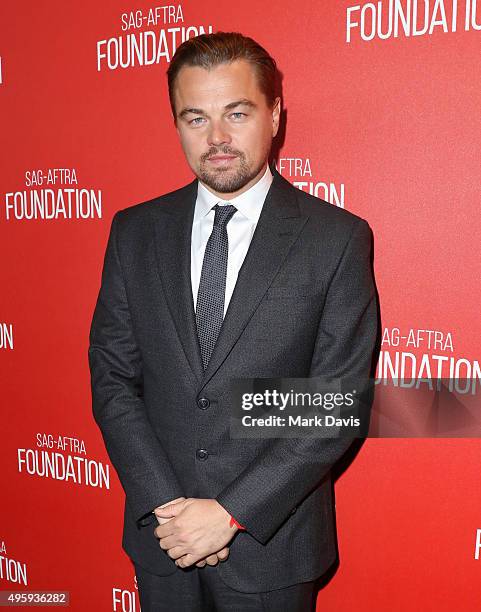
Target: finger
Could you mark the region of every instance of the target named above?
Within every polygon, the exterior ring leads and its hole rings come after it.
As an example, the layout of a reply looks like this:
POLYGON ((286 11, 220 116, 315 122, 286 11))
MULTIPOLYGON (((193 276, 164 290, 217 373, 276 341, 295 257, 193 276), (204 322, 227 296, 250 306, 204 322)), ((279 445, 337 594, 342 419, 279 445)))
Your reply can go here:
POLYGON ((176 563, 179 567, 184 568, 188 567, 194 564, 199 560, 199 556, 197 556, 187 553, 188 554, 181 555, 180 558, 177 558, 176 563))
POLYGON ((219 560, 217 554, 212 554, 214 555, 209 555, 206 559, 206 563, 210 566, 214 566, 218 564, 219 560))
POLYGON ((229 555, 229 551, 230 552, 228 547, 225 547, 225 548, 221 550, 217 553, 217 557, 219 558, 219 561, 223 561, 227 559, 229 555))
MULTIPOLYGON (((166 551, 168 556, 172 558, 173 560, 177 560, 187 554, 185 550, 179 547, 174 547, 166 551)), ((195 559, 195 562, 200 560, 200 556, 195 559)), ((191 561, 194 562, 194 560, 191 561)))
POLYGON ((176 536, 167 536, 169 537, 159 539, 159 545, 163 550, 167 550, 171 549, 175 547, 184 547, 184 543, 179 541, 178 537, 176 536))
POLYGON ((154 530, 155 536, 159 539, 171 536, 176 533, 176 525, 174 520, 168 520, 162 525, 157 526, 154 530))
POLYGON ((198 567, 204 567, 206 565, 206 561, 204 560, 197 562, 196 565, 198 567))

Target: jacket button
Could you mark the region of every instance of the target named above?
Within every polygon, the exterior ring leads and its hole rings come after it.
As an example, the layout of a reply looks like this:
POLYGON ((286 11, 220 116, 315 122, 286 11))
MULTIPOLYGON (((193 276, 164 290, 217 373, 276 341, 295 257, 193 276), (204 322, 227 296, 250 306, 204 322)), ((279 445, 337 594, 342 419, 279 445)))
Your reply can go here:
POLYGON ((208 408, 210 404, 210 400, 207 398, 203 397, 199 399, 198 399, 197 403, 199 408, 203 409, 204 410, 208 408))
POLYGON ((208 454, 207 450, 203 449, 199 449, 196 451, 196 455, 199 460, 206 460, 208 456, 208 454))
POLYGON ((291 515, 295 513, 297 509, 297 507, 294 507, 291 511, 291 515))

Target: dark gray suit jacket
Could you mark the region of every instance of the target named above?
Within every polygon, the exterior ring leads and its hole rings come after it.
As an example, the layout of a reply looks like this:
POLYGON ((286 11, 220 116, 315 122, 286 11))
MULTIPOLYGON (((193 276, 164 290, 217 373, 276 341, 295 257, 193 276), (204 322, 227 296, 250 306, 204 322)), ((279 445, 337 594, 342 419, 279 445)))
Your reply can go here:
POLYGON ((229 382, 232 377, 263 378, 330 376, 369 377, 377 332, 377 301, 370 259, 372 232, 364 219, 296 189, 272 167, 274 176, 249 249, 241 269, 214 352, 204 374, 202 367, 191 289, 190 260, 191 230, 198 179, 171 193, 117 212, 113 219, 104 262, 101 286, 91 326, 89 351, 94 417, 102 432, 108 454, 126 493, 122 547, 134 561, 158 576, 180 571, 152 534, 157 522, 151 509, 180 496, 217 499, 246 529, 235 534, 228 559, 219 565, 220 576, 232 588, 249 593, 270 590, 313 579, 324 573, 336 558, 336 540, 330 469, 353 442, 348 439, 230 439, 229 430, 232 400, 229 382))

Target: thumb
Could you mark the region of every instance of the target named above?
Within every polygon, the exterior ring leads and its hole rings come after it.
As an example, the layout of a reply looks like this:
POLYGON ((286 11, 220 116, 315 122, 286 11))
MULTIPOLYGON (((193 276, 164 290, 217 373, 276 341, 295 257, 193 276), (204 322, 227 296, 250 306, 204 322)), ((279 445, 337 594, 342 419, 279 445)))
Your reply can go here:
POLYGON ((186 499, 184 496, 177 498, 159 506, 161 508, 163 508, 169 505, 178 503, 181 501, 185 501, 186 499))
POLYGON ((170 504, 163 507, 156 508, 155 511, 156 516, 165 518, 168 517, 174 517, 178 515, 182 511, 184 506, 183 502, 178 502, 180 503, 170 504))

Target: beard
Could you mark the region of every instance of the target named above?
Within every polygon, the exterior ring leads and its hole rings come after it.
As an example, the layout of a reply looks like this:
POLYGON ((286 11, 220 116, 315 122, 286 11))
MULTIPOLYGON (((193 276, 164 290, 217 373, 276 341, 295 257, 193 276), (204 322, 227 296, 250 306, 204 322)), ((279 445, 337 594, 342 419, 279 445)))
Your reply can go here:
POLYGON ((207 155, 210 157, 217 155, 237 155, 238 162, 234 159, 231 166, 227 167, 217 167, 207 168, 208 163, 207 159, 202 159, 199 172, 198 177, 206 186, 219 193, 233 193, 243 188, 250 181, 256 177, 264 165, 264 160, 258 166, 253 168, 249 166, 243 154, 236 152, 219 152, 207 155))

